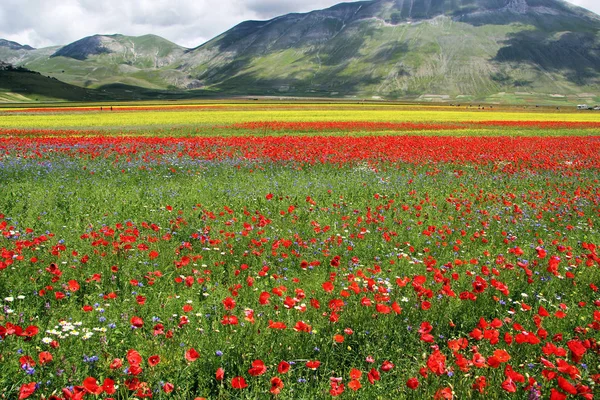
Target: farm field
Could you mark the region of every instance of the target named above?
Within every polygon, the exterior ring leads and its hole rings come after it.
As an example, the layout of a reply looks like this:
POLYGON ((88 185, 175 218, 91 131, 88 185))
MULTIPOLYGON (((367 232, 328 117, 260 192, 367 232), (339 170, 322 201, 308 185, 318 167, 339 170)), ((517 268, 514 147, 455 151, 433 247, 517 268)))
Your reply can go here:
POLYGON ((0 399, 264 399, 346 398, 351 399, 595 399, 600 391, 600 114, 546 109, 470 109, 442 106, 327 104, 255 104, 242 102, 170 105, 89 106, 61 108, 0 109, 0 371, 0 399))

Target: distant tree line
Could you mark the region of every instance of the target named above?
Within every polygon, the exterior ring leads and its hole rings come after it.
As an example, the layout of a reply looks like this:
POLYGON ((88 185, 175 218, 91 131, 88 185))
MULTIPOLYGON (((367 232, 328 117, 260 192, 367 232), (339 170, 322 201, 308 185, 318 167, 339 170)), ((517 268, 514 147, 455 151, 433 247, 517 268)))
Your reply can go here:
POLYGON ((16 67, 9 63, 4 62, 0 60, 0 71, 12 71, 23 72, 34 73, 34 71, 28 70, 28 69, 21 66, 16 67))

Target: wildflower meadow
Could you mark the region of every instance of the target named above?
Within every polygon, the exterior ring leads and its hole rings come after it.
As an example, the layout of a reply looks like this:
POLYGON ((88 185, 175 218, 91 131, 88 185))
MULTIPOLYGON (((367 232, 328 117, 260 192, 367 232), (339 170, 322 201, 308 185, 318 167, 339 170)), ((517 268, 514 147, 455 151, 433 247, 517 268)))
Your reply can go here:
POLYGON ((256 104, 231 102, 182 105, 103 106, 0 109, 0 399, 321 399, 595 399, 600 390, 600 115, 591 112, 394 105, 256 104))

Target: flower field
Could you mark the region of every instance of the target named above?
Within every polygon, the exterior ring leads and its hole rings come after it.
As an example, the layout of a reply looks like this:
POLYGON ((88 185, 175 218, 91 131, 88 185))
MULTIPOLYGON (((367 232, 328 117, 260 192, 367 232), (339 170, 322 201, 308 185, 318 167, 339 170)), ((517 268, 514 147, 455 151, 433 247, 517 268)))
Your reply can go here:
POLYGON ((593 113, 505 110, 485 111, 378 106, 357 106, 216 104, 190 106, 130 106, 100 113, 96 107, 56 109, 0 110, 0 352, 0 399, 298 399, 335 397, 353 399, 595 399, 600 390, 600 119, 593 113))

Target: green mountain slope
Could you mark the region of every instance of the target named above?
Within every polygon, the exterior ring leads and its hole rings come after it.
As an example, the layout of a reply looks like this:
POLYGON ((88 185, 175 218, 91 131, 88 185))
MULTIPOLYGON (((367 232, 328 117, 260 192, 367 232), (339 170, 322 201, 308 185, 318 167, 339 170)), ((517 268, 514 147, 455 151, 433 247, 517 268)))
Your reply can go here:
POLYGON ((98 100, 101 96, 93 91, 73 85, 68 84, 22 68, 14 68, 9 64, 0 62, 0 103, 47 101, 83 101, 98 100))
POLYGON ((120 35, 97 35, 87 37, 63 47, 57 47, 25 51, 8 49, 0 45, 0 59, 7 61, 75 85, 92 88, 115 84, 123 84, 152 89, 166 89, 170 87, 181 87, 177 78, 181 79, 181 73, 173 73, 170 69, 163 71, 165 67, 170 65, 183 56, 186 49, 158 36, 150 35, 135 37, 120 35))
POLYGON ((600 16, 561 0, 374 0, 339 4, 328 9, 302 14, 289 14, 267 21, 246 21, 195 49, 186 49, 156 36, 131 37, 119 35, 98 35, 82 39, 64 47, 41 49, 24 48, 17 44, 0 44, 0 59, 79 86, 97 88, 117 84, 157 90, 171 89, 186 90, 199 88, 226 94, 407 98, 411 99, 461 101, 480 100, 510 102, 528 101, 561 102, 595 102, 600 92, 600 16))
POLYGON ((305 14, 292 14, 264 22, 245 22, 189 53, 183 67, 205 85, 235 92, 371 96, 438 98, 482 98, 499 97, 502 93, 531 92, 557 96, 597 93, 600 86, 600 18, 594 14, 559 0, 377 0, 375 1, 340 4, 329 9, 305 14))
POLYGON ((120 84, 107 85, 98 89, 91 89, 65 83, 53 78, 26 69, 22 67, 14 67, 7 63, 0 61, 0 103, 37 102, 53 102, 72 101, 79 102, 84 101, 103 102, 139 100, 157 100, 202 99, 215 96, 213 92, 200 90, 191 91, 171 90, 160 90, 148 89, 120 84))

